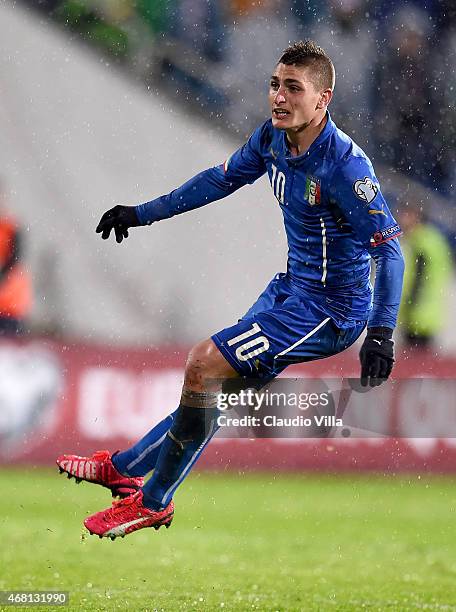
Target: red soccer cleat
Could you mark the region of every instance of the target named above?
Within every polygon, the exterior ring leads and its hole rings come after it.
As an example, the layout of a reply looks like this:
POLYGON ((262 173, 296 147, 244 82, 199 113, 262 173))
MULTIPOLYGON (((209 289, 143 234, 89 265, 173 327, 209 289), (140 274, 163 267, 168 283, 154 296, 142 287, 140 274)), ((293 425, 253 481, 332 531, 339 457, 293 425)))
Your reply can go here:
POLYGON ((146 527, 154 527, 157 531, 163 524, 167 529, 171 524, 174 512, 174 505, 172 500, 165 509, 158 511, 154 511, 144 506, 142 502, 143 494, 141 490, 135 494, 122 500, 113 502, 112 507, 94 514, 84 520, 84 525, 92 535, 98 535, 100 538, 105 537, 109 537, 113 540, 119 536, 124 537, 125 535, 146 527))
POLYGON ((74 455, 63 455, 58 457, 56 461, 59 468, 60 473, 66 473, 69 478, 75 477, 76 483, 83 481, 99 484, 111 490, 113 496, 127 497, 137 492, 144 485, 144 479, 141 477, 131 477, 125 476, 118 472, 114 466, 111 459, 112 457, 110 451, 96 451, 92 457, 82 457, 74 455))

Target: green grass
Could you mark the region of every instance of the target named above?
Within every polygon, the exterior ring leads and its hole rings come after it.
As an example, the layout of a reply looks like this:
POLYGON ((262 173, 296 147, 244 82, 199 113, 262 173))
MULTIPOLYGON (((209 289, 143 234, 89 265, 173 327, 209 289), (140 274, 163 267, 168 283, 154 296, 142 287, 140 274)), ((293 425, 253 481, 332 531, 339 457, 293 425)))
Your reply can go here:
POLYGON ((85 483, 78 486, 50 470, 2 470, 0 476, 2 495, 0 521, 0 589, 49 589, 70 591, 70 606, 64 609, 89 611, 114 610, 307 610, 456 610, 456 483, 454 478, 418 477, 271 475, 193 474, 176 495, 177 512, 171 529, 156 532, 150 528, 115 541, 82 536, 81 522, 85 515, 110 505, 109 491, 85 483))

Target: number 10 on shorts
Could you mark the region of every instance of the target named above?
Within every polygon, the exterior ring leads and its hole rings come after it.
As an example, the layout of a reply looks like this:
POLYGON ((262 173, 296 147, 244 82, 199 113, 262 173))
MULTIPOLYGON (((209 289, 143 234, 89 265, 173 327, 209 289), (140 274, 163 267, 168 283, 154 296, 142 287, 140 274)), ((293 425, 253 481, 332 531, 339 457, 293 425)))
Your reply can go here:
POLYGON ((263 335, 252 338, 263 331, 257 323, 253 323, 252 327, 245 332, 233 338, 227 342, 228 346, 233 346, 239 343, 244 342, 235 351, 236 356, 239 361, 245 361, 260 354, 269 349, 270 345, 268 339, 263 335), (248 340, 247 343, 243 341, 248 340))

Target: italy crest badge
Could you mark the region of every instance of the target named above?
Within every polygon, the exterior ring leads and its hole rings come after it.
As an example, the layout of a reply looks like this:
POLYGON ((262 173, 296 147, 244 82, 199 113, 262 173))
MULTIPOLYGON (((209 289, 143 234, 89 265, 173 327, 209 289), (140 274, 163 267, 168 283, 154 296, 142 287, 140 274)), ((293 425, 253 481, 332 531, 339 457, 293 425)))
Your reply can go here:
POLYGON ((321 200, 321 188, 320 179, 313 177, 307 177, 306 181, 305 196, 305 200, 312 206, 320 204, 321 200))

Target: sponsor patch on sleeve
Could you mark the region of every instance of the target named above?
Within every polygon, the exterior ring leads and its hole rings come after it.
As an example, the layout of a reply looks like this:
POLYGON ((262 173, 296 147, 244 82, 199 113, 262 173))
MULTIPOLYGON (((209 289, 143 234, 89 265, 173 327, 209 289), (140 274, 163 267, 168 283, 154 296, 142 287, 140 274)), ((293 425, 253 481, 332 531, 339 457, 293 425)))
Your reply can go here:
POLYGON ((374 247, 379 245, 401 235, 402 231, 399 225, 395 224, 386 228, 376 231, 373 235, 370 240, 370 245, 374 247))

